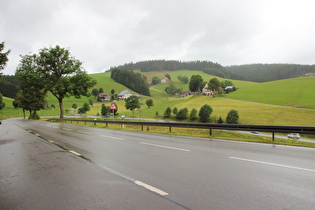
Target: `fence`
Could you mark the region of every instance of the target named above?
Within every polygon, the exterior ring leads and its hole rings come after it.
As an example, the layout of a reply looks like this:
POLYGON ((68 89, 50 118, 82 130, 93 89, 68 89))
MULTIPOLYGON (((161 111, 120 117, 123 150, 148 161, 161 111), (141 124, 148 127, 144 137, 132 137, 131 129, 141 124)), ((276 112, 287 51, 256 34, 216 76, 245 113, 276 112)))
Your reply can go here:
POLYGON ((169 131, 171 132, 172 127, 194 128, 203 129, 209 129, 209 135, 212 135, 212 129, 221 130, 228 130, 245 131, 249 131, 272 132, 272 139, 274 142, 275 133, 292 133, 311 134, 315 134, 315 127, 303 126, 288 126, 266 125, 257 125, 235 124, 222 124, 202 123, 198 123, 176 122, 154 122, 132 121, 114 121, 102 120, 80 119, 61 119, 53 118, 48 121, 64 121, 75 122, 94 123, 94 125, 99 124, 106 124, 107 127, 109 123, 110 124, 133 125, 140 125, 143 131, 144 126, 150 127, 151 126, 169 127, 169 131))

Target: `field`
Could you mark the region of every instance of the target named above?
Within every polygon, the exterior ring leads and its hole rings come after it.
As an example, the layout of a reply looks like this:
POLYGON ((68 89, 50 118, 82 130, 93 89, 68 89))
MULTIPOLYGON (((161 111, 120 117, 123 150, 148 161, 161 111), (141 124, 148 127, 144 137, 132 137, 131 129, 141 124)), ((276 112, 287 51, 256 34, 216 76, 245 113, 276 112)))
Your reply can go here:
MULTIPOLYGON (((141 109, 135 111, 135 116, 133 116, 131 111, 125 109, 125 102, 121 101, 117 101, 119 117, 123 115, 129 117, 154 118, 163 119, 164 110, 168 107, 172 108, 177 107, 178 109, 187 107, 190 112, 194 108, 198 110, 205 104, 209 104, 213 108, 213 112, 211 116, 212 120, 216 120, 220 117, 225 120, 226 115, 231 109, 235 109, 239 112, 240 118, 240 123, 245 124, 293 125, 302 126, 315 126, 315 97, 312 97, 315 89, 315 77, 300 78, 263 83, 257 83, 233 80, 233 83, 240 89, 234 92, 221 97, 211 97, 198 95, 185 97, 170 97, 164 91, 168 84, 162 84, 150 87, 151 97, 143 96, 141 100, 142 105, 141 109), (150 98, 153 100, 154 104, 150 109, 146 106, 145 101, 150 98), (295 108, 302 107, 302 109, 295 108)), ((100 73, 89 75, 97 80, 97 85, 93 88, 103 88, 105 93, 109 93, 114 88, 116 95, 127 88, 113 81, 110 77, 110 73, 100 73)), ((177 76, 182 75, 190 77, 197 74, 201 75, 204 81, 209 81, 213 76, 201 72, 185 70, 181 71, 168 72, 171 76, 172 80, 177 88, 188 90, 188 84, 183 84, 178 81, 177 76)), ((23 113, 20 109, 14 109, 12 105, 12 99, 4 98, 6 105, 4 109, 0 111, 0 117, 4 118, 11 117, 21 117, 23 113)), ((64 107, 68 116, 73 115, 72 104, 76 103, 80 107, 94 96, 77 99, 72 97, 64 99, 64 107)), ((55 104, 56 110, 48 109, 39 111, 40 116, 59 116, 59 110, 57 101, 51 94, 47 96, 48 105, 55 104)), ((97 116, 101 111, 101 102, 95 102, 88 115, 97 116)), ((145 74, 149 83, 153 76, 163 77, 166 72, 148 72, 143 74, 145 74)), ((173 117, 167 120, 174 120, 174 115, 173 117)), ((110 105, 109 101, 104 104, 110 105)), ((226 79, 218 78, 220 81, 226 79)))

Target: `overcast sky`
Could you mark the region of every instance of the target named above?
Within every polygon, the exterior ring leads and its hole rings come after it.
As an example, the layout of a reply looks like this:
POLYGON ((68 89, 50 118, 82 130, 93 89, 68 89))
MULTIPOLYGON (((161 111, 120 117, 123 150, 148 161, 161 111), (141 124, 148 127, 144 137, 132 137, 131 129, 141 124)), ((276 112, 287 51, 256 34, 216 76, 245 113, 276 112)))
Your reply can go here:
POLYGON ((8 64, 3 73, 13 75, 20 59, 20 55, 31 53, 37 53, 40 48, 58 45, 69 49, 72 55, 84 62, 83 66, 90 73, 103 72, 113 66, 121 65, 125 63, 157 59, 190 61, 191 60, 206 60, 219 63, 223 66, 256 63, 282 63, 315 64, 315 0, 175 0, 32 0, 0 0, 0 42, 4 41, 7 49, 11 49, 8 64))

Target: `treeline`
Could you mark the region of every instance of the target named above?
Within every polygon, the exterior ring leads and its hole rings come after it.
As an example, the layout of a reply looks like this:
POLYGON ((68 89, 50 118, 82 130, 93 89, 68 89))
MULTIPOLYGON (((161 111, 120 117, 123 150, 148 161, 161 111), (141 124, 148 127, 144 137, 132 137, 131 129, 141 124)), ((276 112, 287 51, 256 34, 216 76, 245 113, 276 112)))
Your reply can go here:
POLYGON ((230 74, 234 76, 230 79, 236 79, 257 82, 265 82, 277 80, 293 78, 303 76, 308 73, 315 73, 315 65, 310 65, 288 64, 250 64, 248 65, 241 65, 235 66, 225 67, 227 72, 232 73, 230 74))
POLYGON ((143 95, 150 96, 149 86, 146 82, 146 78, 139 73, 136 73, 132 71, 122 70, 123 69, 114 68, 116 69, 111 69, 111 78, 117 82, 125 86, 138 93, 143 95))
POLYGON ((19 86, 20 82, 20 80, 15 76, 11 76, 3 75, 0 80, 0 92, 3 96, 11 98, 15 98, 16 95, 20 88, 19 86))
POLYGON ((122 65, 117 66, 115 67, 111 67, 110 70, 118 68, 118 69, 131 70, 129 71, 136 70, 140 70, 141 72, 160 71, 172 71, 183 70, 202 71, 205 73, 215 76, 232 79, 242 79, 240 78, 242 77, 237 75, 232 72, 227 71, 222 65, 209 61, 186 61, 166 60, 150 60, 146 61, 142 61, 134 63, 133 62, 122 65))

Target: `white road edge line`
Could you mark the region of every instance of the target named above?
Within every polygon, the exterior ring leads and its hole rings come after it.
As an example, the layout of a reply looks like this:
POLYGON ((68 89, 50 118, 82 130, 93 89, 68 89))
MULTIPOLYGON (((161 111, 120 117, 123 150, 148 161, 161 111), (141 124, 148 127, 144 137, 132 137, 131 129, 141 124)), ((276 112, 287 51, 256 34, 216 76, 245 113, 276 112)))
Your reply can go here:
POLYGON ((81 154, 76 152, 72 150, 68 150, 69 152, 75 155, 80 156, 81 156, 81 154))
POLYGON ((154 146, 159 147, 171 149, 177 150, 181 151, 190 152, 191 150, 180 148, 174 147, 163 145, 155 144, 144 142, 139 142, 142 144, 154 146))
POLYGON ((61 128, 63 129, 61 130, 72 131, 72 129, 65 128, 61 128))
POLYGON ((135 181, 135 185, 136 184, 143 187, 147 189, 163 196, 169 195, 168 194, 168 193, 158 189, 154 187, 140 181, 135 181))
POLYGON ((124 141, 124 139, 116 137, 109 136, 103 135, 99 135, 102 137, 115 139, 124 141))
POLYGON ((235 157, 228 157, 232 159, 245 161, 250 162, 258 163, 262 164, 275 166, 287 168, 293 169, 306 171, 315 173, 315 170, 311 169, 304 168, 292 166, 280 164, 268 162, 261 161, 248 159, 235 157))

